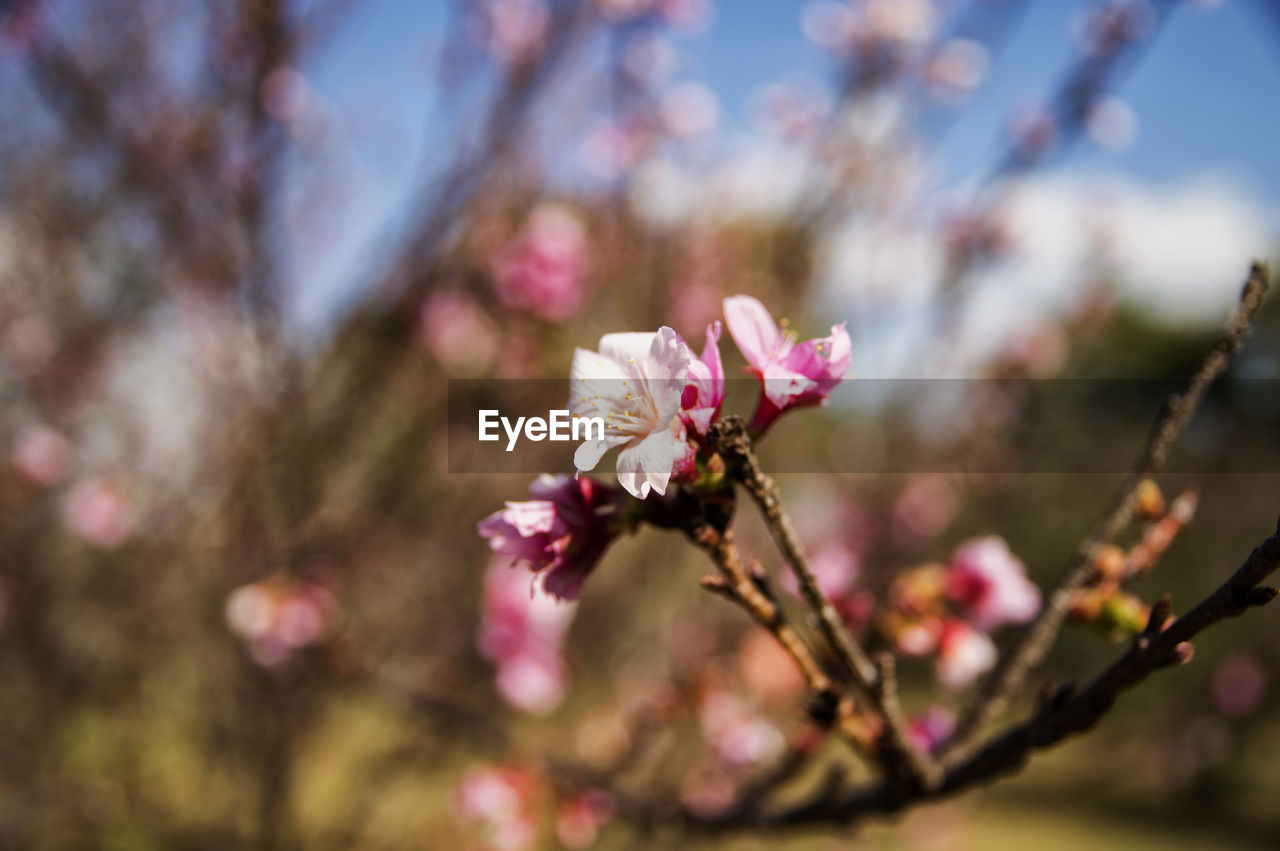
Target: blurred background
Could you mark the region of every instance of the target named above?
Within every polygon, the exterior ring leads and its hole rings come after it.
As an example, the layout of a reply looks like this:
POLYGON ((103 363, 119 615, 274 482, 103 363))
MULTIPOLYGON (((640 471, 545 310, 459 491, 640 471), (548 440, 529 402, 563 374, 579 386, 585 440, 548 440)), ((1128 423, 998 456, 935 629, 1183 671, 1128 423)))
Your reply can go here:
MULTIPOLYGON (((533 606, 526 573, 491 555, 473 527, 505 500, 524 499, 530 476, 451 472, 448 447, 475 434, 446 420, 448 379, 566 379, 573 346, 594 347, 601 333, 671 326, 698 345, 726 294, 754 294, 807 339, 847 320, 860 379, 1178 379, 1196 368, 1256 258, 1273 256, 1280 216, 1280 160, 1273 152, 1280 92, 1280 6, 1268 0, 872 0, 741 3, 707 0, 108 0, 2 0, 0 29, 0 848, 497 848, 778 847, 782 837, 696 838, 629 826, 615 796, 570 782, 583 765, 636 793, 712 809, 806 730, 798 682, 740 612, 696 588, 707 567, 677 534, 645 529, 614 544, 576 604, 533 606)), ((1095 732, 1039 758, 1018 778, 853 834, 822 830, 784 839, 796 848, 1274 848, 1280 841, 1279 633, 1271 610, 1205 635, 1193 661, 1128 695, 1095 732)), ((864 473, 782 475, 783 493, 856 622, 869 623, 894 580, 977 537, 1000 535, 1041 588, 1050 587, 1120 476, 1078 473, 991 436, 1027 414, 1016 384, 986 383, 965 416, 940 418, 929 394, 888 393, 858 419, 842 404, 786 418, 769 437, 771 459, 803 447, 809 470, 858 451, 864 473), (928 445, 936 472, 874 474, 885 434, 928 445)), ((1160 481, 1169 500, 1194 483, 1200 509, 1126 605, 1138 610, 1168 589, 1180 611, 1214 588, 1275 525, 1280 466, 1238 464, 1160 481)), ((1274 435, 1280 412, 1280 312, 1272 304, 1188 436, 1189 447, 1223 447, 1226 422, 1274 435)), ((1044 678, 1086 678, 1120 651, 1124 616, 1069 625, 1044 678)), ((968 692, 944 688, 928 659, 903 662, 904 700, 922 730, 944 722, 968 692)), ((1101 444, 1140 437, 1106 431, 1105 393, 1059 414, 1101 444)), ((782 567, 756 517, 740 512, 745 550, 782 567)), ((743 364, 725 336, 729 374, 743 364)))

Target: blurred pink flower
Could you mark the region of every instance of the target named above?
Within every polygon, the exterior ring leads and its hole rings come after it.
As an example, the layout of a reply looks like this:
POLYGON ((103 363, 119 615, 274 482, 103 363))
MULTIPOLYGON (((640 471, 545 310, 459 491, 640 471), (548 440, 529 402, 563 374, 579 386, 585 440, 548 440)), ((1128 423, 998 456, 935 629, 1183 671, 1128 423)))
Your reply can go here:
POLYGON ((832 98, 819 82, 804 78, 768 83, 751 96, 751 110, 753 121, 763 132, 786 139, 799 140, 811 136, 829 120, 833 111, 832 98))
POLYGON ((945 102, 954 103, 981 85, 987 74, 990 64, 990 55, 986 47, 979 42, 964 38, 952 38, 940 44, 923 64, 922 75, 934 95, 945 102))
POLYGON ((273 667, 286 661, 297 651, 317 643, 329 632, 337 606, 331 594, 322 587, 310 581, 276 578, 271 578, 238 587, 227 596, 224 613, 228 628, 245 642, 252 658, 262 666, 273 667))
POLYGON ((617 462, 617 479, 628 492, 642 500, 652 491, 664 495, 676 461, 684 454, 683 443, 674 431, 672 423, 680 412, 683 391, 693 357, 691 351, 671 328, 664 326, 655 333, 614 333, 601 338, 598 352, 576 348, 571 368, 570 409, 577 417, 602 417, 607 421, 604 439, 589 439, 578 447, 573 461, 580 472, 593 470, 608 449, 622 447, 617 462))
POLYGON ((69 472, 71 464, 71 447, 59 432, 45 425, 38 424, 24 428, 17 436, 10 458, 14 468, 34 483, 47 488, 62 482, 69 472))
POLYGON ((687 33, 697 33, 703 31, 710 25, 714 12, 712 0, 656 0, 656 9, 672 28, 687 33))
POLYGON ((1024 565, 1012 553, 1003 539, 996 535, 968 540, 955 551, 947 571, 946 592, 948 598, 964 607, 972 621, 981 629, 989 631, 1008 623, 1024 623, 1033 619, 1040 609, 1041 597, 1039 589, 1027 579, 1024 565))
POLYGON ((719 120, 720 114, 719 104, 713 91, 705 84, 694 82, 684 82, 674 86, 661 97, 660 110, 664 127, 670 136, 688 138, 700 136, 713 131, 719 120))
POLYGON ((714 321, 707 326, 704 349, 701 356, 690 363, 687 375, 688 383, 682 391, 680 416, 684 423, 700 436, 705 435, 710 423, 718 418, 725 391, 725 375, 718 347, 721 330, 720 321, 714 321))
POLYGON ((564 639, 576 612, 576 606, 562 604, 540 587, 531 588, 526 578, 499 558, 491 563, 485 575, 482 618, 477 638, 478 647, 482 655, 497 665, 496 684, 499 695, 510 705, 523 711, 544 715, 558 706, 566 692, 568 676, 562 653, 564 639))
POLYGON ((765 762, 778 755, 785 746, 785 739, 775 726, 748 706, 741 698, 718 686, 710 686, 703 692, 699 709, 699 718, 705 737, 715 748, 722 762, 732 768, 745 768, 765 762))
POLYGON ((62 517, 64 525, 74 534, 88 543, 100 548, 111 549, 119 546, 130 537, 134 529, 134 519, 131 509, 123 492, 118 486, 100 477, 91 477, 76 483, 65 496, 62 506, 62 517))
POLYGON ((588 244, 584 228, 577 218, 561 207, 541 206, 531 214, 521 234, 497 253, 490 265, 499 298, 510 307, 531 312, 548 320, 559 321, 566 319, 578 311, 585 295, 588 264, 588 244))
POLYGON ((960 499, 955 487, 946 476, 927 474, 913 477, 895 501, 892 512, 894 537, 899 541, 914 543, 931 540, 945 530, 959 508, 960 499))
POLYGON ((953 619, 945 622, 942 626, 935 668, 935 674, 940 683, 948 689, 957 690, 965 688, 981 675, 993 668, 997 660, 997 649, 987 634, 974 628, 964 621, 953 619))
POLYGON ((483 5, 487 47, 496 59, 508 65, 520 65, 534 60, 541 52, 544 44, 550 16, 544 0, 485 0, 483 5))
MULTIPOLYGON (((859 575, 860 568, 859 555, 838 541, 830 541, 814 549, 810 557, 810 566, 819 588, 826 597, 835 601, 845 596, 859 575)), ((780 582, 783 588, 795 596, 800 596, 799 584, 792 570, 783 571, 780 582)))
POLYGON ((312 97, 311 88, 305 76, 298 69, 286 66, 277 68, 270 72, 263 81, 258 95, 264 110, 275 119, 284 124, 290 124, 302 118, 312 97))
POLYGON ((556 811, 556 835, 561 844, 567 849, 586 849, 595 844, 601 827, 613 818, 616 808, 615 800, 609 794, 601 790, 591 789, 560 803, 556 811))
POLYGON ((645 122, 635 119, 620 118, 600 120, 587 135, 582 145, 582 158, 585 166, 596 176, 606 179, 614 179, 628 172, 642 159, 652 146, 655 139, 653 131, 645 122))
POLYGON ((910 719, 907 732, 913 743, 923 752, 931 753, 952 734, 955 726, 955 715, 949 708, 939 705, 932 705, 921 714, 910 719))
POLYGON ((852 361, 851 342, 843 323, 832 327, 830 336, 796 344, 794 334, 780 330, 764 306, 755 298, 739 295, 724 299, 725 318, 730 334, 748 362, 750 370, 760 378, 764 391, 752 419, 751 428, 762 433, 778 415, 789 408, 823 403, 833 388, 845 378, 852 361))
MULTIPOLYGON (((419 339, 449 371, 472 374, 484 374, 492 365, 498 352, 499 338, 493 322, 468 295, 438 289, 431 293, 422 304, 419 316, 419 339)), ((509 352, 504 341, 504 355, 509 352)))
POLYGON ((483 826, 489 847, 501 851, 520 851, 534 847, 537 842, 538 820, 534 805, 539 781, 529 769, 519 766, 479 766, 468 771, 455 791, 454 806, 455 817, 464 822, 478 822, 483 826))
POLYGON ((1230 657, 1222 662, 1215 671, 1212 690, 1214 704, 1221 714, 1228 718, 1237 719, 1245 718, 1256 714, 1261 707, 1266 694, 1268 679, 1266 672, 1255 658, 1241 655, 1230 657))
POLYGON ((911 656, 923 656, 934 652, 938 647, 944 627, 943 621, 935 615, 927 615, 916 619, 906 619, 894 625, 893 636, 895 647, 900 651, 911 656))
POLYGON ((524 563, 542 579, 538 585, 554 597, 569 600, 579 597, 582 584, 616 534, 613 523, 617 508, 618 492, 592 479, 543 474, 530 485, 530 492, 534 499, 520 502, 510 501, 500 510, 481 520, 477 527, 493 551, 524 563))
POLYGON ((595 0, 596 7, 605 18, 615 22, 620 22, 647 13, 652 10, 655 0, 595 0))

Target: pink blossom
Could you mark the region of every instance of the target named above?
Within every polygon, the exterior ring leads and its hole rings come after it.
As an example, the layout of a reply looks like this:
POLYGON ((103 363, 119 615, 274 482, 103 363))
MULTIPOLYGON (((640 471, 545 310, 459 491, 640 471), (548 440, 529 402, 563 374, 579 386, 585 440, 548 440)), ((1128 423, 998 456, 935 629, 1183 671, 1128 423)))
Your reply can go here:
POLYGON ((989 631, 1008 623, 1024 623, 1033 619, 1040 609, 1041 597, 1039 589, 1026 577, 1024 564, 1012 554, 1004 540, 997 535, 965 541, 954 553, 946 576, 946 593, 948 598, 966 608, 969 616, 979 628, 989 631))
POLYGON ((699 711, 699 717, 704 734, 716 749, 721 760, 730 767, 743 768, 766 762, 779 754, 785 746, 785 740, 776 727, 754 711, 739 697, 719 687, 710 687, 702 696, 699 711))
POLYGON ((468 771, 457 788, 454 803, 455 815, 460 821, 480 823, 491 847, 500 851, 520 851, 534 847, 537 841, 538 821, 534 806, 538 783, 531 771, 521 766, 479 766, 468 771))
POLYGON ((508 65, 519 65, 532 61, 541 53, 545 39, 550 16, 544 0, 486 0, 484 7, 488 48, 495 58, 508 65))
POLYGON ((713 14, 712 0, 656 0, 657 10, 672 28, 688 34, 704 31, 710 24, 713 14))
POLYGON ((556 835, 561 844, 568 849, 585 849, 594 845, 601 827, 613 818, 616 808, 615 800, 607 793, 597 789, 590 789, 559 804, 556 813, 556 835))
MULTIPOLYGON (((835 600, 844 597, 850 590, 860 571, 859 555, 840 542, 829 542, 813 550, 810 559, 810 566, 818 586, 825 597, 835 600)), ((796 596, 800 595, 799 585, 793 572, 789 570, 782 574, 781 584, 784 589, 796 596)))
POLYGON ((932 753, 951 736, 955 726, 955 715, 949 708, 935 704, 921 714, 913 717, 909 722, 907 732, 913 743, 923 752, 932 753))
POLYGON ((112 549, 121 545, 130 537, 134 528, 133 515, 125 495, 118 486, 100 477, 92 477, 76 483, 67 494, 62 505, 62 519, 67 528, 73 533, 88 543, 99 548, 112 549))
POLYGON ((707 325, 705 345, 701 356, 690 363, 687 376, 688 383, 682 393, 680 415, 685 424, 700 436, 704 436, 711 422, 718 418, 725 391, 725 375, 718 347, 721 330, 720 321, 715 321, 707 325))
POLYGON ((542 206, 533 212, 520 235, 497 253, 491 265, 498 296, 507 306, 529 311, 548 320, 559 321, 566 319, 578 311, 585 295, 588 264, 588 244, 584 228, 578 219, 562 207, 542 206))
POLYGON ((935 663, 935 674, 940 683, 950 690, 964 689, 981 675, 993 668, 997 660, 997 649, 987 634, 974 628, 964 621, 953 619, 943 623, 939 644, 939 653, 935 663))
POLYGON ((906 619, 896 624, 893 633, 894 643, 898 650, 910 656, 923 656, 933 652, 938 648, 944 627, 943 621, 935 615, 927 615, 917 619, 906 619))
MULTIPOLYGON (((489 369, 498 354, 499 340, 494 324, 469 296, 444 290, 438 290, 431 293, 422 304, 419 314, 419 336, 421 341, 451 373, 483 374, 489 369)), ((511 357, 510 340, 503 340, 504 357, 511 357)))
POLYGON ((1267 690, 1267 674, 1257 660, 1250 656, 1241 655, 1228 658, 1219 666, 1214 675, 1212 692, 1214 704, 1225 717, 1236 719, 1245 718, 1256 714, 1262 706, 1267 690))
POLYGON ((589 439, 578 447, 573 461, 580 472, 593 470, 608 449, 621 447, 617 463, 618 480, 628 492, 642 500, 652 491, 664 495, 676 461, 686 452, 675 428, 692 356, 690 349, 671 328, 664 326, 655 333, 619 333, 602 336, 598 352, 577 348, 571 366, 570 412, 579 417, 602 417, 606 422, 604 439, 589 439))
POLYGON ((296 651, 320 642, 330 630, 336 607, 334 599, 323 587, 307 581, 274 578, 239 586, 227 596, 224 613, 228 628, 245 642, 252 658, 261 665, 271 667, 285 663, 296 651))
POLYGON ((617 492, 589 478, 576 478, 543 474, 529 487, 533 500, 506 503, 505 508, 486 517, 477 526, 480 536, 487 538, 491 550, 526 564, 532 571, 541 573, 540 587, 559 599, 577 599, 584 581, 616 534, 612 527, 617 508, 617 492))
POLYGON ((34 425, 23 429, 18 435, 11 456, 11 462, 16 469, 33 482, 44 487, 50 487, 62 481, 68 473, 71 465, 71 449, 65 438, 55 430, 45 425, 34 425))
POLYGON ((892 509, 893 529, 895 538, 906 543, 914 543, 931 539, 941 533, 952 520, 960 504, 960 497, 955 487, 944 475, 922 475, 912 479, 898 496, 892 509))
POLYGON ((531 590, 527 580, 499 558, 491 563, 485 575, 482 621, 476 640, 481 654, 497 666, 496 685, 499 695, 512 706, 526 712, 545 714, 559 705, 567 689, 568 674, 562 655, 563 642, 576 612, 576 606, 561 604, 545 590, 536 586, 531 590))
POLYGON ((731 335, 749 364, 749 369, 762 381, 763 393, 752 419, 751 428, 758 433, 763 432, 779 414, 790 408, 824 403, 833 388, 845 378, 852 361, 851 342, 844 324, 833 326, 829 336, 796 343, 794 334, 780 330, 764 306, 755 298, 740 295, 724 299, 725 318, 731 335))

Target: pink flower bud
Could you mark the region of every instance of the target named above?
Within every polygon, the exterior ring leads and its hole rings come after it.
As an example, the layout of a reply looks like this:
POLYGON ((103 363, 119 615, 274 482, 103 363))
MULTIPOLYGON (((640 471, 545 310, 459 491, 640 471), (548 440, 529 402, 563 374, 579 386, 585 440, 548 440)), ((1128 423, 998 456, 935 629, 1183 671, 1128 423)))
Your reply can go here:
POLYGON ((540 587, 559 599, 575 599, 579 596, 582 584, 615 536, 613 522, 617 508, 618 492, 589 478, 542 475, 530 486, 533 501, 507 502, 505 508, 486 517, 476 527, 493 551, 508 556, 542 575, 540 587))
POLYGON ((796 343, 794 334, 780 330, 764 306, 752 297, 739 295, 724 299, 725 318, 730 334, 748 362, 749 368, 761 381, 763 392, 752 419, 751 428, 761 434, 779 414, 791 408, 824 403, 832 389, 846 377, 852 362, 851 342, 843 323, 832 327, 830 336, 796 343))
POLYGON ((577 218, 563 208, 545 205, 534 211, 520 236, 501 250, 493 259, 492 271, 498 296, 507 306, 528 311, 549 320, 562 321, 577 313, 585 296, 588 261, 588 245, 585 230, 577 218))
POLYGON ((959 620, 949 620, 943 625, 939 645, 939 654, 935 663, 935 674, 940 683, 948 689, 959 690, 967 687, 983 674, 993 668, 997 660, 997 649, 988 635, 959 620))
POLYGON ((1008 623, 1024 623, 1030 621, 1039 611, 1041 600, 1040 590, 1026 578, 1024 566, 1010 551, 1004 540, 996 535, 964 542, 955 552, 947 573, 946 591, 948 598, 965 608, 969 616, 979 628, 990 631, 1008 623))

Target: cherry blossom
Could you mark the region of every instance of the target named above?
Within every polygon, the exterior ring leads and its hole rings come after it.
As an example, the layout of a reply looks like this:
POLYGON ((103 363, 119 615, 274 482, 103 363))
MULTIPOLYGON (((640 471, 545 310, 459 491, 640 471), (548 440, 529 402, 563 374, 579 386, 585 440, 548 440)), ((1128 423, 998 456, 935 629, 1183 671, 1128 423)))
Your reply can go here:
POLYGON ((730 334, 748 362, 749 368, 762 382, 763 393, 752 419, 751 428, 758 433, 763 432, 780 413, 791 408, 824 403, 833 388, 846 377, 852 361, 852 345, 844 324, 833 326, 829 337, 813 339, 797 344, 793 333, 780 329, 764 306, 754 297, 739 295, 724 299, 725 318, 730 334))
POLYGON ((1039 612, 1041 601, 1040 590, 1026 578, 1024 565, 1012 553, 1003 539, 996 535, 968 540, 955 551, 947 573, 946 590, 948 598, 964 607, 972 620, 979 628, 989 631, 1010 623, 1026 623, 1039 612))
POLYGON ((683 391, 693 357, 691 351, 670 327, 664 326, 655 333, 614 333, 601 338, 598 352, 576 349, 571 369, 570 412, 579 417, 602 417, 606 424, 604 439, 589 439, 579 446, 573 460, 579 471, 592 471, 609 448, 621 448, 617 463, 618 480, 627 491, 641 500, 652 491, 664 495, 676 461, 686 453, 677 429, 683 391))
POLYGON ((562 599, 577 599, 584 581, 616 534, 614 527, 618 495, 615 490, 589 478, 576 478, 543 474, 530 485, 531 501, 508 501, 503 508, 480 521, 477 527, 481 536, 486 538, 492 550, 523 563, 541 576, 540 586, 553 596, 562 599))
POLYGON ((701 356, 690 363, 688 374, 688 383, 682 392, 680 416, 687 426, 701 436, 705 434, 711 422, 718 418, 725 391, 725 376, 718 346, 721 330, 720 321, 714 321, 707 326, 705 344, 701 356))
POLYGON ((496 688, 503 700, 517 709, 536 714, 546 714, 558 706, 566 692, 568 676, 562 653, 565 636, 576 612, 576 606, 561 604, 545 590, 535 587, 531 593, 528 581, 500 559, 492 561, 485 575, 482 620, 476 641, 481 654, 497 665, 496 688))

